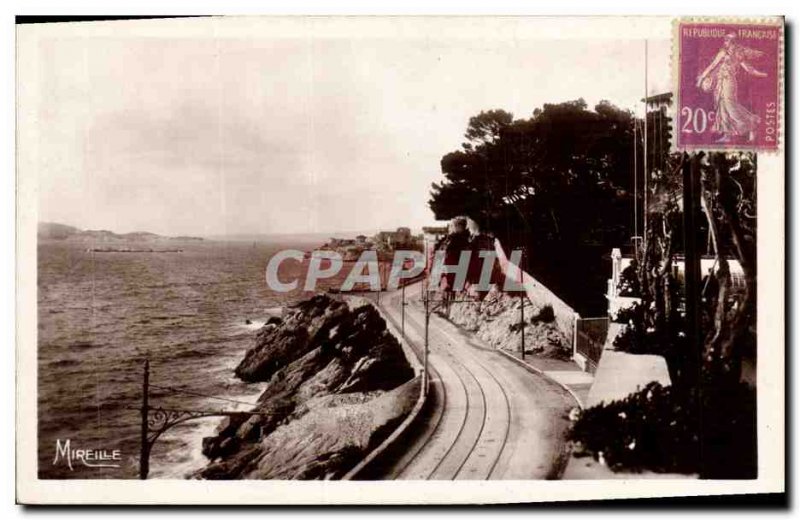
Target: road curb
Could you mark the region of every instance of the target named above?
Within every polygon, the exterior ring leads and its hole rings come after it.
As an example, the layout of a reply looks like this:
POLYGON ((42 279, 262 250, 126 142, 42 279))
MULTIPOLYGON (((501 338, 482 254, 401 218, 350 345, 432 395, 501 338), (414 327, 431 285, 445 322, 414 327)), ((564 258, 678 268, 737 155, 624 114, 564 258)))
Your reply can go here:
MULTIPOLYGON (((525 362, 515 357, 502 349, 497 349, 503 355, 528 371, 537 374, 567 391, 577 404, 580 409, 584 411, 584 404, 574 391, 565 384, 548 375, 544 371, 525 362)), ((552 480, 561 480, 568 466, 574 453, 567 442, 564 452, 560 454, 557 460, 554 464, 552 475, 552 480)))
POLYGON ((419 395, 414 406, 407 416, 395 430, 352 469, 343 476, 341 480, 355 480, 364 470, 397 442, 417 419, 427 401, 427 394, 422 386, 422 375, 421 371, 422 363, 416 352, 398 332, 393 322, 378 305, 368 302, 377 310, 386 323, 387 328, 401 345, 408 359, 410 352, 412 357, 408 360, 418 373, 414 380, 419 381, 419 395))
POLYGON ((544 371, 516 357, 501 349, 496 349, 500 353, 517 364, 521 366, 530 372, 537 374, 567 391, 576 402, 582 411, 584 408, 584 404, 578 395, 567 385, 550 376, 544 371))

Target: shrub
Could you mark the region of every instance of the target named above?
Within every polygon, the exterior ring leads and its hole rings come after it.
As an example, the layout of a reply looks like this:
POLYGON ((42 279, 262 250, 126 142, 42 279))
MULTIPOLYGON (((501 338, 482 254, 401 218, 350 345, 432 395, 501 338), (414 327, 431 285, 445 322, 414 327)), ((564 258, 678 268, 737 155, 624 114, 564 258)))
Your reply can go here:
POLYGON ((546 323, 550 323, 555 320, 555 316, 553 308, 551 304, 547 304, 542 307, 539 310, 531 319, 531 323, 535 323, 539 322, 546 323))
POLYGON ((630 307, 621 308, 613 319, 614 322, 624 324, 635 326, 642 326, 644 319, 644 305, 640 302, 636 302, 629 306, 630 307))
POLYGON ((572 429, 570 437, 596 458, 602 456, 611 470, 625 469, 635 471, 647 469, 658 472, 670 472, 691 473, 697 470, 697 454, 698 450, 697 425, 689 409, 694 403, 675 400, 670 388, 664 387, 657 383, 651 383, 639 392, 630 395, 622 400, 596 406, 585 411, 572 429))
POLYGON ((613 344, 616 350, 629 353, 645 353, 645 339, 644 306, 638 302, 629 307, 619 310, 614 321, 626 325, 625 329, 613 340, 613 344))
POLYGON ((755 411, 755 391, 743 384, 710 385, 701 392, 696 391, 680 392, 655 382, 621 400, 595 406, 584 411, 570 432, 569 438, 576 443, 577 450, 591 455, 598 460, 602 457, 611 470, 695 473, 706 478, 756 478, 755 411))
MULTIPOLYGON (((652 354, 661 355, 666 358, 669 364, 677 354, 684 352, 687 347, 685 334, 682 332, 684 324, 681 320, 677 319, 673 322, 675 329, 647 327, 644 303, 636 303, 631 306, 619 311, 614 321, 625 325, 624 329, 613 339, 613 345, 616 350, 632 354, 652 354)), ((675 367, 670 366, 670 371, 675 367)))
POLYGON ((633 297, 641 297, 640 285, 637 272, 637 264, 635 260, 620 273, 620 278, 617 289, 620 296, 633 297))

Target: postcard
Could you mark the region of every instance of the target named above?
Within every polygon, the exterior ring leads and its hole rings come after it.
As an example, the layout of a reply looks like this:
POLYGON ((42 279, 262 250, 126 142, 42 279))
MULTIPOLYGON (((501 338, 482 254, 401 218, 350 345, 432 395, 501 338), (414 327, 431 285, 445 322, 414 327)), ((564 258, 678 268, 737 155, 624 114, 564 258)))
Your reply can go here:
POLYGON ((782 17, 213 17, 17 24, 17 501, 27 504, 491 504, 785 492, 784 184, 785 178, 784 22, 782 17))

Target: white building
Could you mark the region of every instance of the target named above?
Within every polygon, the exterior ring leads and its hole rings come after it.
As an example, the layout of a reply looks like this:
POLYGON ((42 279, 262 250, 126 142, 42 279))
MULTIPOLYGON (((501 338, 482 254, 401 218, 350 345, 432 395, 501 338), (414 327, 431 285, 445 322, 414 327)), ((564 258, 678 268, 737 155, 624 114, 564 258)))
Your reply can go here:
MULTIPOLYGON (((611 254, 612 272, 608 283, 606 296, 609 302, 608 313, 613 318, 619 310, 626 308, 642 300, 637 297, 619 295, 619 285, 622 273, 633 262, 633 257, 628 255, 623 256, 619 248, 614 248, 611 254)), ((732 284, 735 288, 744 286, 745 280, 743 271, 738 261, 734 259, 728 260, 732 284)), ((717 273, 719 266, 714 256, 703 256, 700 261, 701 275, 703 279, 712 271, 717 273)), ((685 262, 681 256, 677 256, 673 262, 673 275, 678 282, 682 284, 685 277, 685 262)))

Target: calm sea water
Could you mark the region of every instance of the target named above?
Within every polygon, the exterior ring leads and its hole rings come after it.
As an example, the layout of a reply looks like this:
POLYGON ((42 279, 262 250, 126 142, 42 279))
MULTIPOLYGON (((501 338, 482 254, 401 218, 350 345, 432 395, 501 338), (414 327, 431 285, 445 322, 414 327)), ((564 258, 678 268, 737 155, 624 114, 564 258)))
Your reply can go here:
MULTIPOLYGON (((140 407, 143 359, 151 359, 151 384, 170 389, 151 388, 151 404, 174 408, 237 410, 246 405, 174 391, 183 391, 250 403, 255 401, 264 385, 244 384, 233 377, 233 369, 253 342, 257 328, 286 303, 310 295, 305 293, 277 294, 269 291, 263 278, 269 256, 282 247, 309 249, 309 245, 214 242, 172 245, 183 249, 183 253, 87 253, 87 245, 54 241, 40 243, 38 250, 38 360, 39 478, 137 478, 141 416, 133 408, 140 407), (120 450, 122 459, 120 468, 89 468, 76 461, 71 471, 63 459, 54 465, 57 439, 70 439, 71 448, 120 450)), ((151 477, 180 478, 205 464, 200 452, 202 436, 211 434, 220 419, 191 420, 168 431, 157 442, 151 457, 151 477)), ((298 273, 300 266, 290 264, 281 277, 298 273)))

